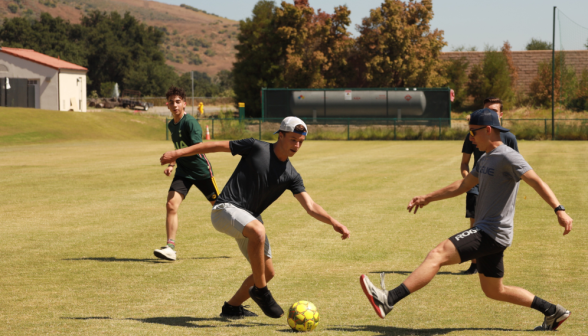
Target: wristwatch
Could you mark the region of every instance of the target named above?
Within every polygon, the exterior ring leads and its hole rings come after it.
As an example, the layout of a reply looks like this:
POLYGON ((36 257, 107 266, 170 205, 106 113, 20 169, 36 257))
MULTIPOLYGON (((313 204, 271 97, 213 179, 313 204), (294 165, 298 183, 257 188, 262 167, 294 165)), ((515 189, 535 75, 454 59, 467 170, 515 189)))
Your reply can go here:
POLYGON ((557 213, 559 211, 565 211, 565 208, 561 205, 560 205, 554 209, 555 213, 557 213))

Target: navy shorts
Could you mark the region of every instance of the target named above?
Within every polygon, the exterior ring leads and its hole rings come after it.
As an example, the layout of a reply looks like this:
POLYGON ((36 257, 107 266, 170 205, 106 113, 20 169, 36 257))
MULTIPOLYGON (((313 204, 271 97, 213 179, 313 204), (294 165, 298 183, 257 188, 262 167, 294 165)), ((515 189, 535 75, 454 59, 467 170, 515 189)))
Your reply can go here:
POLYGON ((200 180, 194 180, 183 177, 175 176, 171 184, 169 191, 174 191, 179 193, 186 197, 192 185, 195 185, 201 192, 205 196, 207 200, 211 202, 217 199, 219 194, 214 177, 208 179, 200 180))
POLYGON ((467 193, 466 196, 466 218, 475 218, 475 210, 478 196, 477 194, 473 194, 467 193))
POLYGON ((503 253, 506 247, 498 243, 488 235, 482 231, 477 226, 473 228, 463 231, 449 238, 455 246, 461 258, 461 263, 469 260, 476 259, 478 272, 488 277, 499 278, 504 277, 503 253))

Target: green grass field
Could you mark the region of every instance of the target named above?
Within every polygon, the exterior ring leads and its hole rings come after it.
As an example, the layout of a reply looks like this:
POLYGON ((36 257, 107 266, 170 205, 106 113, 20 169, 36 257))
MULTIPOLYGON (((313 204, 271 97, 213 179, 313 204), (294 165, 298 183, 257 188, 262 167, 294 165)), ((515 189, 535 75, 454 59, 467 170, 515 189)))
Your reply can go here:
MULTIPOLYGON (((218 317, 223 302, 229 299, 251 269, 231 238, 215 231, 210 222, 210 205, 195 188, 179 210, 180 228, 177 241, 179 260, 173 263, 157 260, 151 252, 165 243, 165 199, 171 178, 164 175, 157 159, 173 145, 156 137, 162 136, 162 121, 152 121, 157 132, 149 133, 150 118, 126 115, 62 113, 71 124, 51 140, 40 130, 38 140, 23 140, 24 145, 11 141, 6 126, 15 134, 24 134, 19 123, 5 123, 14 113, 0 110, 0 213, 2 217, 0 258, 0 334, 13 335, 55 334, 105 335, 260 335, 289 333, 286 318, 275 320, 263 316, 230 322, 218 317), (82 136, 91 121, 104 125, 82 136), (107 134, 135 134, 107 140, 107 134), (147 124, 127 121, 134 118, 147 124)), ((459 178, 461 141, 307 141, 292 161, 304 180, 308 193, 331 214, 351 229, 351 238, 343 242, 330 227, 309 217, 288 191, 263 214, 271 244, 277 276, 269 284, 274 296, 284 309, 299 299, 315 302, 322 317, 316 335, 532 335, 532 329, 543 321, 542 315, 534 310, 490 300, 483 295, 476 277, 458 274, 466 265, 446 266, 430 285, 404 299, 384 321, 376 316, 359 286, 358 276, 365 272, 376 284, 381 272, 387 272, 386 285, 392 289, 420 264, 430 249, 449 236, 466 228, 469 222, 464 218, 465 196, 432 204, 413 215, 405 210, 410 197, 434 190, 459 178)), ((575 229, 565 238, 550 207, 522 181, 517 200, 514 244, 505 252, 506 284, 521 286, 549 301, 561 304, 573 312, 557 335, 581 335, 588 330, 587 302, 588 236, 584 226, 588 212, 584 206, 587 197, 586 142, 543 142, 519 142, 521 153, 554 191, 575 221, 575 229)), ((224 153, 209 155, 220 187, 224 185, 240 158, 224 153)), ((251 310, 261 315, 260 309, 250 300, 251 310)))

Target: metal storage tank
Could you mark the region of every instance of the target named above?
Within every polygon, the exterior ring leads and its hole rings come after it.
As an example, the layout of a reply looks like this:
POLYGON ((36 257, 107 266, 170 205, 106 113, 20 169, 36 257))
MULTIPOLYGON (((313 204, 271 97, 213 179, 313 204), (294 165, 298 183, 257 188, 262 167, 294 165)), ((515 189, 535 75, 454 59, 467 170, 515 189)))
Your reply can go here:
POLYGON ((326 91, 326 117, 330 117, 335 118, 340 117, 371 118, 376 117, 383 118, 387 117, 386 101, 387 97, 385 90, 346 90, 344 91, 326 91))
POLYGON ((425 93, 421 91, 415 91, 407 90, 403 91, 388 91, 389 117, 401 119, 402 117, 413 118, 422 116, 426 108, 426 100, 425 93))

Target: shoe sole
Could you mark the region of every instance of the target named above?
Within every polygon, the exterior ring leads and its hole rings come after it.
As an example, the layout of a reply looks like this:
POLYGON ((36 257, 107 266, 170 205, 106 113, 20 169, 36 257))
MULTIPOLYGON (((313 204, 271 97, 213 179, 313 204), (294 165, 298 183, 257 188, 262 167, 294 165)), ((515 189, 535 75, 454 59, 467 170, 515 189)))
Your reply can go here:
POLYGON ((562 320, 558 322, 557 320, 555 326, 552 330, 556 331, 558 327, 570 317, 571 314, 572 313, 568 311, 567 314, 567 316, 562 320))
POLYGON ((373 297, 369 291, 365 282, 366 276, 361 274, 360 279, 360 283, 363 291, 366 296, 370 302, 375 311, 380 318, 384 319, 385 315, 374 301, 373 297))
POLYGON ((227 319, 233 320, 240 319, 244 319, 245 317, 244 315, 240 315, 236 316, 225 315, 221 313, 220 316, 221 317, 227 319))
POLYGON ((154 251, 154 256, 156 256, 158 258, 171 261, 175 261, 177 259, 175 258, 171 258, 162 253, 158 251, 154 251))

